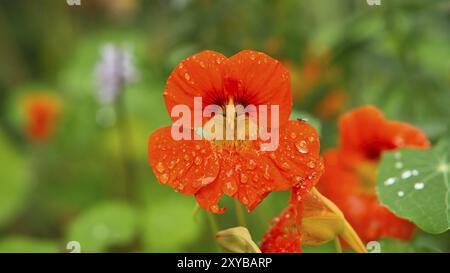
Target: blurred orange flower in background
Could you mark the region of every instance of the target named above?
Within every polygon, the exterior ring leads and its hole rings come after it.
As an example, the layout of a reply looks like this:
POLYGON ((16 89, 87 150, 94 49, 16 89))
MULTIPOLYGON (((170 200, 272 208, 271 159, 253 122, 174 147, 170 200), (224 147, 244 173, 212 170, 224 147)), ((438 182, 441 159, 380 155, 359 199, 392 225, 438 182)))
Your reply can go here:
POLYGON ((27 137, 34 142, 45 142, 53 136, 57 122, 61 112, 61 103, 59 99, 51 95, 43 94, 38 94, 36 95, 30 95, 26 97, 24 101, 25 123, 27 137))
POLYGON ((414 232, 415 228, 414 224, 404 219, 399 218, 379 203, 375 192, 376 174, 381 154, 385 151, 406 147, 427 148, 430 144, 425 134, 419 129, 409 124, 385 119, 382 112, 373 106, 363 106, 341 116, 339 123, 340 134, 339 139, 339 146, 324 153, 325 164, 326 170, 317 187, 323 194, 334 202, 343 212, 345 216, 361 237, 364 242, 375 240, 385 237, 391 237, 406 240, 410 239, 414 232))
MULTIPOLYGON (((223 213, 226 208, 219 208, 218 203, 223 194, 236 198, 250 210, 254 209, 271 191, 290 190, 293 186, 309 190, 316 184, 323 171, 323 165, 320 155, 320 144, 316 130, 304 121, 288 121, 292 105, 289 72, 276 60, 260 52, 244 50, 229 58, 212 51, 205 51, 191 57, 180 63, 169 77, 164 94, 166 105, 169 112, 177 105, 187 105, 193 113, 193 97, 203 97, 202 111, 208 105, 214 104, 224 107, 236 104, 249 105, 279 105, 280 113, 279 127, 280 125, 279 146, 275 151, 262 151, 260 146, 263 142, 259 137, 255 140, 187 140, 175 141, 171 135, 171 126, 158 129, 149 139, 148 147, 150 164, 159 182, 168 185, 183 194, 194 195, 202 208, 217 213, 223 213)), ((192 134, 196 133, 192 127, 192 134)), ((247 122, 252 122, 246 117, 247 122)))

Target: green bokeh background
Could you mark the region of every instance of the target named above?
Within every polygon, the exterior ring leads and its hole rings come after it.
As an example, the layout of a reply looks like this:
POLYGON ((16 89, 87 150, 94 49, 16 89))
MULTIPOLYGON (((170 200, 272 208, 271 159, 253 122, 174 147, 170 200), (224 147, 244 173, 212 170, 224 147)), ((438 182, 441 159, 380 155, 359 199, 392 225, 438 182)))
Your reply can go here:
MULTIPOLYGON (((322 149, 336 145, 336 118, 338 114, 357 106, 371 103, 382 109, 389 118, 407 121, 423 129, 433 142, 448 134, 450 116, 450 2, 443 0, 381 0, 381 6, 371 6, 362 0, 329 1, 209 0, 81 0, 81 6, 68 6, 66 1, 0 0, 0 252, 70 252, 66 245, 71 241, 80 241, 82 252, 176 252, 181 251, 204 252, 217 251, 212 230, 205 212, 193 216, 195 202, 192 196, 183 196, 156 182, 147 158, 147 139, 153 131, 170 123, 162 95, 166 79, 175 65, 186 57, 206 49, 215 50, 229 56, 247 48, 262 51, 285 63, 296 80, 293 84, 295 117, 307 118, 320 127, 322 149), (94 68, 100 57, 99 48, 110 42, 126 45, 132 48, 140 80, 126 88, 122 98, 127 110, 127 118, 131 135, 128 146, 134 174, 131 187, 125 177, 119 140, 121 128, 114 119, 115 107, 99 105, 95 97, 94 68), (63 112, 54 137, 43 144, 34 144, 25 137, 21 103, 26 96, 43 90, 60 98, 63 104, 63 112), (313 84, 306 85, 311 62, 319 75, 313 84), (131 201, 125 193, 130 187, 134 197, 131 201), (332 95, 337 89, 340 99, 334 100, 332 95)), ((382 251, 405 252, 449 252, 450 234, 430 235, 419 231, 413 241, 406 243, 390 240, 382 240, 382 251)), ((288 199, 288 192, 272 193, 252 214, 245 213, 248 227, 255 241, 259 241, 270 220, 282 210, 288 199)), ((237 222, 233 201, 224 199, 228 212, 215 218, 220 229, 236 226, 237 222)), ((335 252, 332 243, 321 247, 306 248, 306 252, 335 252)))

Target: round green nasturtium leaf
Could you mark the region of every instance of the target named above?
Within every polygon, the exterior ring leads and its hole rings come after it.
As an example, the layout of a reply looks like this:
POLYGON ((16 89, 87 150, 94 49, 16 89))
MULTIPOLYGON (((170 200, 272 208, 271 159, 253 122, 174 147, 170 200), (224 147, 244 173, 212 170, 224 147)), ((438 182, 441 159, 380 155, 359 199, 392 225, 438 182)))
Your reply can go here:
POLYGON ((449 180, 450 172, 450 146, 448 141, 443 141, 430 150, 410 149, 403 149, 393 152, 387 152, 383 154, 377 177, 377 192, 381 203, 385 205, 398 216, 408 219, 413 222, 424 231, 435 234, 444 232, 449 229, 450 223, 450 184, 449 180))
POLYGON ((7 141, 2 132, 0 132, 0 178, 0 228, 7 224, 8 224, 12 217, 16 215, 26 200, 27 195, 30 185, 27 173, 28 167, 25 161, 14 149, 7 141))
POLYGON ((142 231, 144 251, 149 252, 176 252, 183 251, 189 243, 193 243, 199 240, 199 236, 203 230, 203 222, 201 218, 193 216, 193 210, 196 203, 192 200, 183 196, 179 197, 170 197, 148 205, 141 216, 142 221, 142 231))
POLYGON ((58 243, 50 240, 46 240, 36 239, 19 236, 12 236, 0 240, 0 253, 55 253, 60 252, 60 247, 59 249, 58 243))
POLYGON ((105 251, 110 247, 117 246, 121 246, 131 242, 136 234, 137 220, 135 212, 128 204, 118 201, 109 201, 97 205, 79 215, 71 224, 66 237, 67 241, 80 242, 81 252, 98 252, 105 251))

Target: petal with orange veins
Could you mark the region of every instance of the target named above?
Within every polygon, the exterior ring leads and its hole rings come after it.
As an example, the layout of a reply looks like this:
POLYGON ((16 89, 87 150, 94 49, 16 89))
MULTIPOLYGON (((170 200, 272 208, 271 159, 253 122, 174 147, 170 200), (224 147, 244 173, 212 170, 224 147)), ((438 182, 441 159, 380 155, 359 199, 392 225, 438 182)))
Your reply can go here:
POLYGON ((296 188, 296 198, 299 199, 315 185, 323 172, 323 164, 320 154, 320 144, 316 130, 310 125, 303 121, 291 121, 280 131, 280 140, 278 148, 274 151, 261 151, 260 147, 263 142, 259 140, 252 141, 250 146, 245 146, 238 148, 217 148, 216 152, 220 162, 220 171, 216 180, 196 193, 196 199, 202 207, 216 212, 219 208, 217 204, 224 193, 237 199, 251 211, 270 193, 274 191, 281 191, 296 188))
MULTIPOLYGON (((279 145, 275 151, 269 151, 260 153, 266 158, 270 159, 272 166, 278 170, 284 178, 282 181, 276 181, 276 190, 287 190, 295 186, 303 189, 310 190, 317 182, 323 172, 323 162, 320 156, 320 142, 317 132, 314 127, 304 121, 298 120, 294 121, 290 121, 280 130, 279 145)), ((258 148, 263 142, 259 141, 256 145, 258 148)))
MULTIPOLYGON (((167 109, 170 115, 173 108, 178 105, 187 105, 193 114, 194 111, 194 97, 202 97, 202 111, 205 106, 222 102, 226 102, 227 100, 223 93, 223 67, 227 58, 220 53, 207 50, 192 56, 181 62, 172 72, 167 81, 165 90, 163 94, 164 96, 167 109)), ((172 117, 173 122, 178 118, 172 117)), ((191 117, 193 122, 194 117, 192 113, 191 117)))
POLYGON ((152 134, 148 142, 149 162, 159 182, 169 186, 184 194, 193 194, 214 181, 218 174, 220 167, 218 159, 211 142, 204 140, 183 140, 177 141, 172 138, 171 133, 171 127, 167 126, 159 129, 152 134))
POLYGON ((255 105, 268 105, 268 127, 270 128, 271 114, 270 105, 279 105, 279 118, 280 126, 284 125, 288 120, 291 112, 292 104, 292 99, 290 79, 290 73, 280 62, 263 53, 249 50, 244 50, 230 57, 225 68, 225 95, 233 97, 235 102, 245 106, 250 104, 255 105))
MULTIPOLYGON (((216 180, 210 185, 203 188, 196 194, 196 198, 200 206, 212 210, 214 213, 219 208, 218 203, 223 194, 236 198, 251 212, 271 191, 285 189, 285 186, 280 187, 278 182, 282 183, 285 179, 267 158, 258 156, 257 151, 250 146, 240 149, 221 147, 216 149, 220 163, 220 171, 216 180)), ((224 210, 220 209, 221 213, 224 210)))

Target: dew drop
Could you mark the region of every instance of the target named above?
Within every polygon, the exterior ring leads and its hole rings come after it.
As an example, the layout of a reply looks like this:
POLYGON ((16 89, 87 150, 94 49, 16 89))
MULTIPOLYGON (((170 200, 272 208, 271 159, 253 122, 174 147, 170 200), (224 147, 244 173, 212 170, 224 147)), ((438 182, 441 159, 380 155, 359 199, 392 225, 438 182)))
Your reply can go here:
POLYGON ((212 205, 211 207, 210 205, 210 210, 214 213, 218 213, 219 212, 219 208, 218 205, 212 205))
POLYGON ((158 162, 156 166, 156 170, 161 173, 163 173, 165 169, 163 164, 162 162, 158 162))
POLYGON ((264 173, 264 175, 263 175, 266 180, 270 180, 271 179, 268 166, 266 166, 264 173))
POLYGON ((205 186, 211 183, 215 180, 215 177, 207 177, 200 179, 200 184, 203 186, 205 186))
POLYGON ((160 181, 162 184, 166 184, 167 183, 169 179, 169 175, 166 173, 162 174, 160 177, 160 181))
POLYGON ((242 198, 242 203, 245 205, 247 205, 249 201, 247 201, 249 200, 245 197, 242 198))
POLYGON ((389 185, 393 185, 396 181, 396 179, 392 177, 390 178, 388 178, 385 182, 384 180, 384 185, 389 186, 389 185))
POLYGON ((402 191, 398 191, 397 194, 399 197, 403 197, 404 196, 404 192, 402 191))
POLYGON ((247 166, 249 170, 251 170, 255 169, 256 165, 256 162, 254 160, 250 159, 248 163, 248 166, 247 166))
POLYGON ((424 187, 425 186, 423 182, 418 182, 414 184, 414 188, 417 190, 422 190, 424 187))
POLYGON ((418 176, 419 175, 419 171, 417 170, 412 170, 412 175, 414 176, 418 176))
POLYGON ((173 169, 177 163, 177 162, 173 160, 169 162, 168 167, 169 169, 173 169))
POLYGON ((194 164, 198 166, 199 165, 202 163, 202 158, 198 156, 196 158, 195 156, 194 163, 194 164))
POLYGON ((295 144, 295 145, 297 149, 300 153, 305 154, 309 152, 307 151, 309 151, 307 146, 307 142, 303 140, 300 141, 295 144))
POLYGON ((231 169, 227 171, 226 174, 227 177, 231 177, 233 173, 233 170, 231 169))
POLYGON ((395 164, 395 168, 397 169, 399 169, 403 168, 403 163, 399 161, 400 162, 396 162, 395 164))
POLYGON ((252 179, 254 182, 258 182, 259 180, 259 176, 256 174, 255 174, 252 179))
POLYGON ((199 144, 196 144, 195 147, 196 150, 200 150, 201 148, 199 144))
POLYGON ((234 181, 229 181, 224 184, 224 190, 223 188, 224 193, 230 196, 233 196, 236 192, 237 188, 236 185, 234 181))
POLYGON ((290 136, 293 140, 294 139, 297 137, 297 134, 294 132, 291 132, 290 136))
POLYGON ((189 155, 185 154, 183 157, 185 161, 189 161, 190 159, 189 155))
POLYGON ((184 77, 187 81, 189 81, 191 77, 190 76, 187 72, 186 74, 185 72, 184 77))
POLYGON ((290 169, 290 167, 289 163, 285 162, 281 164, 281 167, 285 169, 290 169))
POLYGON ((245 173, 241 173, 240 178, 241 183, 242 183, 244 184, 248 182, 248 177, 245 173))
POLYGON ((407 179, 412 176, 412 172, 409 170, 404 171, 401 175, 402 180, 403 179, 407 179))
POLYGON ((312 169, 315 168, 316 165, 314 161, 309 161, 307 164, 308 167, 312 169))
POLYGON ((199 62, 199 63, 202 68, 205 68, 206 67, 204 62, 202 61, 199 62))

